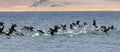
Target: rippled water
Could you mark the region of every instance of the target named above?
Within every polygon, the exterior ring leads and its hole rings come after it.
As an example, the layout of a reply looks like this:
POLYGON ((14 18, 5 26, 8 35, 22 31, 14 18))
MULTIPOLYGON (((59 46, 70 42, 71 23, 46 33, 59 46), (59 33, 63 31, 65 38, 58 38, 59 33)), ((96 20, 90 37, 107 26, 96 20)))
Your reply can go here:
MULTIPOLYGON (((71 38, 70 34, 57 35, 53 36, 46 36, 42 35, 37 37, 21 36, 14 36, 10 37, 2 36, 1 34, 0 39, 0 52, 119 52, 120 50, 120 35, 119 31, 118 31, 108 35, 104 34, 96 34, 98 35, 92 34, 83 34, 73 35, 71 38)), ((120 28, 119 23, 120 25, 120 12, 0 12, 0 21, 3 21, 5 24, 5 31, 10 27, 11 23, 16 23, 18 25, 16 29, 19 30, 20 30, 21 26, 26 25, 30 25, 36 27, 38 29, 46 30, 50 27, 55 26, 53 25, 65 24, 69 25, 71 23, 77 21, 75 20, 80 20, 81 23, 86 22, 89 24, 87 25, 91 25, 93 19, 96 19, 97 23, 97 25, 113 25, 119 30, 120 28)), ((30 32, 26 33, 29 34, 29 33, 30 32)))

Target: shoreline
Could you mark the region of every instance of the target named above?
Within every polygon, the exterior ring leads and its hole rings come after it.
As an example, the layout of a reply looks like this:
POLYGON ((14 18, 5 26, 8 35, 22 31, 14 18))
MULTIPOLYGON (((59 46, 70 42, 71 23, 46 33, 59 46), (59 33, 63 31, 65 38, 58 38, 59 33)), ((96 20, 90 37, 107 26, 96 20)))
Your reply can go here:
POLYGON ((120 11, 0 11, 1 12, 120 12, 120 11))

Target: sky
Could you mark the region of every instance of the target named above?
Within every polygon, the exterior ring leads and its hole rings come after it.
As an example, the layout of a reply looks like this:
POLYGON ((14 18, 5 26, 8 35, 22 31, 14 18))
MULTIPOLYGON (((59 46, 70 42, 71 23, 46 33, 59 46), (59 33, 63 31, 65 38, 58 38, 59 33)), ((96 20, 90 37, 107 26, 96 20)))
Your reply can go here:
POLYGON ((120 11, 120 0, 0 0, 0 11, 120 11))

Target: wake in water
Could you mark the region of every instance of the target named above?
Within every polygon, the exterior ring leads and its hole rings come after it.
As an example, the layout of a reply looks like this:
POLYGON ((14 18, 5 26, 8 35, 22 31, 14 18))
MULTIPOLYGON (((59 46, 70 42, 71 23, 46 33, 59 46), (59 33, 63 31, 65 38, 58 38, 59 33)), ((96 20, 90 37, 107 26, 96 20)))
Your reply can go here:
POLYGON ((72 35, 87 34, 104 34, 102 35, 106 34, 105 35, 109 34, 118 33, 120 32, 120 30, 116 29, 113 25, 109 26, 104 26, 106 25, 102 26, 97 26, 95 18, 92 23, 92 25, 89 25, 85 22, 82 24, 81 25, 79 20, 74 23, 75 22, 71 23, 68 27, 65 23, 65 25, 56 25, 52 28, 50 28, 47 30, 43 30, 37 29, 31 26, 23 26, 21 29, 21 31, 18 31, 14 28, 18 25, 14 24, 13 23, 7 32, 5 32, 3 31, 4 27, 4 23, 2 22, 0 22, 0 33, 8 36, 13 36, 13 33, 15 35, 28 36, 32 36, 33 37, 43 35, 48 35, 46 36, 53 35, 64 35, 62 34, 72 35))

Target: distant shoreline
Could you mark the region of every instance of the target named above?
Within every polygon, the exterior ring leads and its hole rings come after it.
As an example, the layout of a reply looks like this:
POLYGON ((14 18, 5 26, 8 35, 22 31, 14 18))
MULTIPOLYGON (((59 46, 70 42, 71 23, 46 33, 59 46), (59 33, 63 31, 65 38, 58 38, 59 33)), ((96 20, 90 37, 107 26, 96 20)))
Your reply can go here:
POLYGON ((120 11, 0 11, 1 12, 120 12, 120 11))

